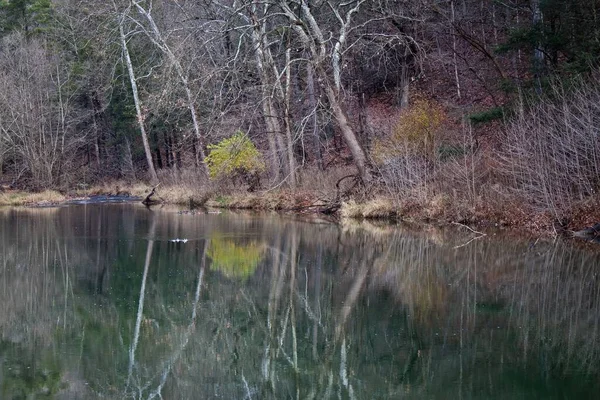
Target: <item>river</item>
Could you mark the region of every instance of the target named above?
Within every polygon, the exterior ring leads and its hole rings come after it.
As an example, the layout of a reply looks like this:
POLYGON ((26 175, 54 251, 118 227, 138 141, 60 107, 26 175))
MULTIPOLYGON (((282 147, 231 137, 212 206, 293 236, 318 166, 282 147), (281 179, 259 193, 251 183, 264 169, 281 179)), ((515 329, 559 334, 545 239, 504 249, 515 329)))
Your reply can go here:
POLYGON ((183 212, 175 208, 146 208, 137 204, 84 204, 50 208, 0 208, 0 398, 5 399, 426 399, 595 399, 600 389, 600 252, 560 240, 528 240, 500 234, 481 235, 460 227, 415 229, 406 226, 355 222, 338 225, 321 220, 266 214, 183 212))

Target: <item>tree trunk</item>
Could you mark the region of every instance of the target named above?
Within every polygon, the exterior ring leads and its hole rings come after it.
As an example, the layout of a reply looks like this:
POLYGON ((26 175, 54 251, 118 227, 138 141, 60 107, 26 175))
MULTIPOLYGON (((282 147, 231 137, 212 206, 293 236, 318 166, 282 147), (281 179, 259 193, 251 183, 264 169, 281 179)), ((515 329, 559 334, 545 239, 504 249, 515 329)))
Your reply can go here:
POLYGON ((173 165, 173 159, 171 149, 171 142, 170 133, 165 132, 164 137, 164 148, 166 163, 167 168, 171 168, 173 165))
POLYGON ((354 131, 350 125, 347 115, 340 102, 333 88, 327 85, 326 90, 327 97, 333 112, 334 116, 346 143, 353 157, 354 162, 358 170, 360 177, 365 184, 371 180, 371 176, 368 168, 368 164, 366 155, 356 136, 354 131))
POLYGON ((153 163, 152 156, 147 136, 144 125, 144 119, 142 114, 135 74, 127 45, 123 27, 123 21, 121 20, 119 27, 120 39, 130 80, 135 106, 137 116, 137 120, 140 130, 148 168, 152 182, 155 183, 159 181, 153 163))
POLYGON ((266 130, 269 147, 270 168, 271 172, 271 179, 275 181, 279 180, 281 167, 279 159, 277 139, 276 136, 280 134, 280 130, 279 121, 273 115, 275 110, 272 104, 272 100, 269 96, 266 89, 263 89, 263 101, 262 99, 263 116, 265 123, 266 130))
POLYGON ((162 157, 160 149, 158 133, 155 131, 153 134, 155 146, 155 153, 157 165, 159 169, 163 169, 163 164, 162 157))
MULTIPOLYGON (((535 88, 538 95, 542 94, 541 78, 543 73, 544 63, 544 52, 542 48, 542 44, 539 40, 535 45, 533 58, 534 80, 535 88)), ((533 14, 532 20, 534 28, 541 28, 543 21, 543 15, 540 6, 540 0, 532 0, 531 3, 533 14)))
MULTIPOLYGON (((457 56, 457 45, 456 36, 453 31, 452 33, 453 63, 454 71, 456 88, 457 92, 457 98, 461 100, 461 89, 458 69, 457 56)), ((451 1, 450 6, 451 4, 451 20, 453 26, 456 20, 455 15, 454 1, 451 1)))
POLYGON ((326 40, 322 30, 312 12, 309 2, 302 0, 300 4, 301 16, 297 15, 290 7, 288 3, 284 1, 279 2, 280 7, 291 23, 291 27, 297 34, 311 55, 311 61, 320 82, 324 85, 326 94, 335 119, 341 131, 343 137, 352 155, 361 179, 365 183, 371 180, 366 154, 359 142, 339 99, 339 94, 341 89, 342 55, 346 42, 348 33, 351 28, 351 17, 360 10, 360 6, 367 0, 360 0, 342 17, 338 9, 333 9, 340 24, 338 36, 332 41, 336 44, 327 51, 326 44, 330 39, 326 40), (326 72, 325 65, 327 61, 331 62, 331 75, 326 72))
POLYGON ((320 136, 320 132, 318 124, 317 104, 315 92, 314 75, 313 67, 309 62, 307 65, 307 81, 308 99, 309 103, 312 128, 313 145, 316 153, 315 157, 316 157, 318 168, 322 171, 324 167, 323 162, 323 157, 321 149, 320 136))
POLYGON ((271 178, 275 183, 280 178, 281 166, 279 150, 282 148, 281 137, 281 127, 279 122, 278 113, 273 103, 273 97, 269 88, 273 86, 273 82, 269 78, 267 61, 265 52, 269 50, 265 48, 264 35, 266 34, 264 24, 260 24, 257 14, 257 2, 253 2, 251 10, 252 14, 252 20, 254 25, 251 36, 257 68, 261 80, 263 117, 267 131, 267 136, 269 147, 269 151, 271 178))
POLYGON ((359 129, 359 139, 364 143, 369 139, 370 133, 368 129, 367 116, 367 109, 366 98, 365 93, 359 93, 358 109, 359 129))
POLYGON ((289 35, 288 38, 288 46, 286 52, 286 75, 285 84, 284 119, 286 131, 287 151, 289 174, 289 181, 290 185, 294 190, 296 187, 296 169, 294 156, 292 131, 290 112, 291 100, 290 102, 291 94, 291 50, 289 42, 289 35))

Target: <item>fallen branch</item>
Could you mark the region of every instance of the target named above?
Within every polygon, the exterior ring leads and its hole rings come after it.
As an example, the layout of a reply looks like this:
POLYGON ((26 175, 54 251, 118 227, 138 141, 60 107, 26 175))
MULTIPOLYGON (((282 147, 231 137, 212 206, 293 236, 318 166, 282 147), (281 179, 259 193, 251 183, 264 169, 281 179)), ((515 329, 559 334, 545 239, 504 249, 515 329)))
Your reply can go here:
POLYGON ((478 235, 467 242, 461 245, 454 246, 453 249, 457 249, 466 246, 472 242, 481 238, 487 236, 487 234, 475 230, 464 224, 463 224, 456 222, 452 222, 452 224, 460 226, 465 228, 474 233, 478 235))
POLYGON ((453 249, 456 249, 467 246, 469 244, 474 241, 479 239, 487 235, 483 234, 482 235, 475 237, 471 239, 467 242, 461 245, 454 246, 453 249))
POLYGON ((465 228, 474 233, 480 235, 485 236, 488 235, 482 232, 477 231, 464 224, 456 222, 451 222, 452 224, 460 226, 465 228))

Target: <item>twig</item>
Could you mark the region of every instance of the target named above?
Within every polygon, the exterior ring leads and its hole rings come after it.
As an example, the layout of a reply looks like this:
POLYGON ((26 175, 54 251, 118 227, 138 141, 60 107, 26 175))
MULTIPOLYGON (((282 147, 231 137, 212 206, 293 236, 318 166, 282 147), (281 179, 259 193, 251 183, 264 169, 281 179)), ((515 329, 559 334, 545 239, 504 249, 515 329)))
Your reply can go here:
POLYGON ((461 226, 471 231, 472 232, 482 236, 486 236, 488 235, 482 232, 477 231, 464 224, 456 222, 450 222, 455 225, 461 226))
POLYGON ((469 244, 474 241, 483 237, 487 235, 483 234, 482 235, 475 237, 471 239, 467 242, 461 245, 454 246, 453 249, 456 249, 467 246, 469 244))
POLYGON ((472 242, 485 236, 487 236, 487 234, 475 230, 464 224, 463 224, 456 222, 452 222, 452 224, 460 226, 465 228, 474 233, 479 235, 475 237, 470 239, 470 240, 463 244, 459 245, 453 247, 453 249, 457 249, 466 246, 472 242))

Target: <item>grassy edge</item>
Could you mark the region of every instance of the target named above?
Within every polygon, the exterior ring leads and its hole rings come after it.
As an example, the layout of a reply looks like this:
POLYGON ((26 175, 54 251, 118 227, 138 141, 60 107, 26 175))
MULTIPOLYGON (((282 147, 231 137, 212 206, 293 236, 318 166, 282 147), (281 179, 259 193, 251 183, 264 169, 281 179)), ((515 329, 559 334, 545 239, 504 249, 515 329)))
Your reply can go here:
POLYGON ((28 206, 35 205, 39 206, 60 204, 66 201, 67 197, 58 191, 52 190, 44 190, 46 191, 38 192, 12 191, 0 192, 0 206, 28 206))
MULTIPOLYGON (((543 236, 553 236, 557 234, 553 219, 549 214, 518 212, 513 208, 502 210, 496 208, 486 209, 475 206, 459 206, 446 195, 439 195, 424 201, 406 201, 400 204, 384 196, 380 196, 361 201, 351 199, 340 204, 336 214, 341 220, 380 220, 431 223, 441 225, 457 222, 467 225, 479 227, 491 226, 496 227, 505 227, 511 230, 543 236), (512 214, 513 219, 507 218, 512 214)), ((244 192, 225 194, 203 188, 191 186, 164 186, 159 188, 158 193, 165 204, 184 206, 192 208, 204 206, 214 208, 265 211, 281 211, 301 214, 318 213, 329 208, 331 204, 317 198, 315 192, 305 191, 293 191, 284 189, 273 191, 252 193, 244 192)), ((30 193, 22 191, 12 191, 0 192, 0 206, 50 206, 59 205, 73 198, 89 197, 95 195, 127 195, 144 198, 150 191, 152 186, 141 183, 129 186, 114 184, 70 192, 65 195, 53 190, 49 190, 37 193, 30 193), (129 191, 121 191, 120 187, 127 187, 129 191)), ((566 229, 583 228, 592 223, 576 216, 578 212, 584 216, 590 215, 589 208, 597 208, 596 203, 583 205, 571 211, 575 221, 566 229)))

